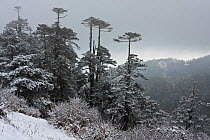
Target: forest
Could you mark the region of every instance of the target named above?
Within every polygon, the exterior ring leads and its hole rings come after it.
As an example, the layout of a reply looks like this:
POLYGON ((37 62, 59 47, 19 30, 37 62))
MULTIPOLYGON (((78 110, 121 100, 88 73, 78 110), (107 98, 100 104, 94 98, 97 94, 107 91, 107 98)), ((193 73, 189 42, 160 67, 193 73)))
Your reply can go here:
POLYGON ((89 43, 84 46, 77 45, 78 35, 73 29, 62 25, 62 20, 66 18, 66 14, 68 10, 61 8, 53 8, 52 13, 56 19, 51 25, 43 24, 38 24, 36 30, 33 31, 28 22, 20 13, 21 6, 15 6, 17 18, 6 24, 2 33, 0 33, 0 119, 6 117, 9 112, 17 112, 38 118, 44 119, 56 128, 66 130, 68 134, 79 140, 179 140, 206 140, 210 139, 210 110, 209 106, 210 76, 210 55, 187 61, 169 58, 144 61, 136 54, 132 51, 132 43, 137 43, 143 40, 143 35, 135 32, 127 32, 112 39, 116 44, 122 47, 127 54, 125 63, 120 65, 112 58, 111 53, 107 47, 102 45, 103 35, 113 31, 112 24, 97 17, 89 17, 82 19, 78 26, 85 26, 87 30, 85 30, 89 43), (81 47, 86 48, 81 57, 75 51, 81 47))

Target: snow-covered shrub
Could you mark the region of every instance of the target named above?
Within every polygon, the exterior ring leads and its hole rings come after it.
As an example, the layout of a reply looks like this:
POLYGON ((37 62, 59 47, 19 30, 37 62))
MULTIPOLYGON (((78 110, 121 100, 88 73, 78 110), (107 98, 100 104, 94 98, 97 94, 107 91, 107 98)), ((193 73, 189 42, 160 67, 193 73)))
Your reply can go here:
POLYGON ((61 128, 68 130, 69 134, 72 134, 79 139, 92 140, 109 140, 111 136, 111 134, 115 131, 113 127, 112 126, 101 121, 100 116, 97 110, 93 108, 89 108, 88 103, 84 102, 77 98, 73 99, 69 99, 71 100, 68 102, 63 102, 55 106, 49 114, 50 114, 50 118, 48 120, 50 124, 54 124, 56 127, 61 128))
POLYGON ((198 139, 204 140, 208 140, 210 139, 207 134, 201 133, 193 133, 189 131, 180 128, 169 126, 163 126, 156 128, 152 128, 140 126, 124 131, 119 130, 110 125, 112 123, 102 121, 97 110, 94 108, 89 108, 86 102, 81 101, 81 100, 77 98, 72 100, 71 98, 69 102, 63 102, 55 106, 49 114, 50 118, 48 119, 49 123, 54 125, 58 128, 66 129, 69 135, 73 135, 77 138, 83 140, 200 140, 198 139))
POLYGON ((22 98, 19 98, 10 92, 10 90, 0 90, 0 107, 4 110, 13 111, 23 113, 30 116, 39 117, 40 115, 40 114, 39 110, 33 107, 31 107, 28 105, 26 100, 22 98))
POLYGON ((163 127, 151 129, 146 127, 137 127, 133 129, 127 131, 121 132, 118 133, 118 135, 114 135, 113 138, 113 140, 208 140, 210 139, 207 134, 201 133, 192 133, 189 131, 184 130, 176 127, 171 127, 165 126, 163 127))
POLYGON ((42 97, 38 98, 35 100, 33 100, 33 106, 37 108, 37 110, 38 108, 41 114, 41 116, 39 117, 43 118, 47 118, 48 116, 48 112, 54 104, 53 105, 53 101, 52 103, 49 98, 42 97))

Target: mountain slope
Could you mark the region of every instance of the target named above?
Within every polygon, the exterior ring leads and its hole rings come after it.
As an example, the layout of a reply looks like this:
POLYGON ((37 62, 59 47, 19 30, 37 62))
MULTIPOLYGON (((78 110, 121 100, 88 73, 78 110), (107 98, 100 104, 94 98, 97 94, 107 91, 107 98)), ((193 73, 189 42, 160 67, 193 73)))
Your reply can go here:
POLYGON ((0 139, 3 140, 16 140, 14 139, 21 140, 77 140, 74 138, 68 137, 63 130, 53 128, 53 126, 49 125, 47 121, 43 119, 40 119, 28 116, 20 113, 12 112, 7 115, 6 121, 2 119, 0 119, 0 139))
POLYGON ((172 59, 171 58, 167 59, 163 59, 153 60, 145 62, 146 66, 147 64, 147 69, 144 73, 144 75, 150 80, 146 81, 139 79, 137 81, 142 83, 143 85, 146 89, 146 94, 150 96, 154 99, 160 104, 162 108, 168 111, 170 111, 174 109, 177 105, 179 100, 182 96, 187 96, 191 93, 190 89, 193 87, 193 83, 195 80, 198 84, 197 88, 202 97, 206 99, 206 101, 210 101, 209 93, 210 95, 210 55, 204 57, 187 61, 172 59))

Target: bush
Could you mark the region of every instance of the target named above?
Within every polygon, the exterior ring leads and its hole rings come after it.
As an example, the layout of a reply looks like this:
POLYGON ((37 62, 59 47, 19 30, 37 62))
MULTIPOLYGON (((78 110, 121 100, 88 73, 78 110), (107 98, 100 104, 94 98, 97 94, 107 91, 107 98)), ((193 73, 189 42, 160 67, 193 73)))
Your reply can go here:
POLYGON ((114 140, 153 140, 190 140, 208 140, 210 139, 207 134, 201 133, 193 133, 189 131, 183 130, 176 127, 172 127, 164 126, 163 127, 152 129, 145 127, 138 127, 134 129, 127 131, 122 132, 118 135, 114 137, 114 140))
POLYGON ((116 130, 109 124, 107 124, 102 121, 98 112, 95 108, 89 108, 87 103, 77 98, 73 99, 69 99, 71 100, 68 102, 63 102, 55 106, 49 114, 50 118, 48 119, 49 123, 54 125, 58 128, 63 128, 68 131, 69 135, 72 134, 79 139, 92 140, 109 140, 111 136, 111 134, 116 130))
POLYGON ((35 117, 39 117, 40 115, 40 113, 38 109, 31 107, 29 107, 26 100, 22 98, 19 98, 12 93, 8 90, 5 89, 0 91, 0 107, 5 110, 17 112, 23 113, 27 115, 35 117))
POLYGON ((168 126, 164 126, 157 128, 149 128, 141 126, 131 129, 127 131, 121 131, 113 127, 110 123, 106 123, 102 121, 98 112, 95 108, 89 108, 86 102, 81 101, 80 99, 76 98, 77 99, 72 99, 68 102, 64 102, 60 103, 52 108, 52 110, 49 114, 50 118, 48 119, 49 123, 54 125, 58 128, 66 129, 69 135, 73 134, 76 138, 84 140, 152 140, 150 139, 159 140, 196 140, 198 139, 207 140, 210 138, 206 134, 202 133, 194 133, 176 127, 168 126))

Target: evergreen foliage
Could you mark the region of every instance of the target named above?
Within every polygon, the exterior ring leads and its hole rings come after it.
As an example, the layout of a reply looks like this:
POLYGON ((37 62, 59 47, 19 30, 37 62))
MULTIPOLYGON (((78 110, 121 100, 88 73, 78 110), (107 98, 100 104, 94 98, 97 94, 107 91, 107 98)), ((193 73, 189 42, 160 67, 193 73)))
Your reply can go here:
POLYGON ((2 75, 4 79, 3 87, 7 88, 11 88, 16 94, 16 95, 21 96, 25 98, 31 103, 33 103, 33 100, 38 98, 42 96, 47 97, 48 95, 48 91, 54 89, 54 85, 53 83, 54 79, 53 75, 40 68, 35 68, 33 64, 33 58, 38 56, 34 55, 28 55, 22 56, 24 55, 18 55, 20 56, 16 56, 12 62, 6 65, 10 71, 7 72, 9 73, 1 73, 1 77, 2 75))
POLYGON ((206 116, 201 114, 202 107, 204 104, 204 103, 200 97, 199 93, 196 88, 197 88, 197 83, 194 83, 194 87, 193 87, 191 95, 190 94, 187 98, 183 96, 178 107, 173 111, 173 117, 174 122, 176 125, 184 127, 185 130, 190 130, 198 132, 201 131, 201 132, 205 132, 206 130, 205 126, 207 126, 209 120, 208 120, 206 116))

